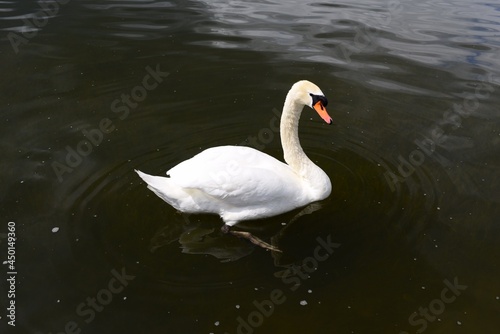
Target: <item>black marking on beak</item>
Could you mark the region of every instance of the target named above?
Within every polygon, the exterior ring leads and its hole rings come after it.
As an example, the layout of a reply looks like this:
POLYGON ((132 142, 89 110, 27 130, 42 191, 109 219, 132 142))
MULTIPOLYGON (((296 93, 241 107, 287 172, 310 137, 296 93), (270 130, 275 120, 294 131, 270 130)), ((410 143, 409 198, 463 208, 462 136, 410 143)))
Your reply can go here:
POLYGON ((327 106, 328 102, 327 98, 325 96, 321 95, 317 95, 310 93, 309 95, 311 96, 312 100, 312 105, 314 106, 317 102, 321 102, 321 104, 325 107, 327 106))

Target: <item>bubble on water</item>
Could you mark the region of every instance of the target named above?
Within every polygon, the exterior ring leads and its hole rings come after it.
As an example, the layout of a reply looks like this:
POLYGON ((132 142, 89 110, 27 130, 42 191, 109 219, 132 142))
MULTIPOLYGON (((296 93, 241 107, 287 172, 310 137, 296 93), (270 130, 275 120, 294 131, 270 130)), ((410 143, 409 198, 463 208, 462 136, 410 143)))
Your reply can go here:
POLYGON ((301 302, 300 300, 300 305, 304 306, 308 304, 306 300, 302 300, 301 302))
POLYGON ((53 227, 52 230, 53 233, 57 233, 59 231, 59 227, 53 227))

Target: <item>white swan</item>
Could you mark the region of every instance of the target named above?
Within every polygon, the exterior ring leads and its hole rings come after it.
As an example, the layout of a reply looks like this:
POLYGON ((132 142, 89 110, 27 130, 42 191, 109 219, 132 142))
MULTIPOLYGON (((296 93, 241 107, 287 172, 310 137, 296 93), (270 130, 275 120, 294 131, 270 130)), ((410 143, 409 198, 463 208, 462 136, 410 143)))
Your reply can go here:
POLYGON ((305 155, 298 138, 298 125, 303 106, 313 107, 326 123, 331 124, 332 120, 326 111, 327 99, 319 88, 313 83, 303 80, 294 84, 286 96, 280 124, 280 135, 286 164, 270 156, 252 148, 241 146, 223 146, 210 148, 179 164, 167 172, 168 177, 152 176, 136 170, 138 174, 155 194, 181 212, 190 213, 212 213, 220 215, 225 224, 224 230, 228 231, 230 227, 242 220, 257 219, 277 215, 325 198, 331 193, 331 183, 329 177, 305 155))

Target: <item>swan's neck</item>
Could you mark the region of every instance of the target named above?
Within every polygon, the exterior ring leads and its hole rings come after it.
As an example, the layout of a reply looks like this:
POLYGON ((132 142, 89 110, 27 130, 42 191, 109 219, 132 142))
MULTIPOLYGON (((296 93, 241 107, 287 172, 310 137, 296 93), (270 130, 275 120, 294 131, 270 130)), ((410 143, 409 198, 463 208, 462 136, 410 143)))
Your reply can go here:
POLYGON ((282 145, 284 152, 284 159, 291 168, 297 173, 302 176, 306 175, 310 166, 314 164, 305 154, 300 144, 298 133, 298 128, 300 116, 302 112, 303 106, 296 102, 292 94, 288 94, 283 109, 280 125, 280 133, 282 145))
POLYGON ((294 90, 292 89, 286 97, 281 118, 280 127, 280 133, 282 145, 284 152, 284 159, 291 168, 301 176, 306 176, 314 170, 318 169, 322 172, 320 168, 311 161, 304 152, 299 141, 298 130, 299 121, 304 105, 297 102, 294 90))
POLYGON ((300 116, 302 112, 303 105, 297 102, 292 90, 287 96, 282 113, 280 124, 280 133, 282 145, 284 152, 284 159, 291 168, 308 185, 310 200, 321 200, 327 197, 331 191, 331 183, 329 178, 326 173, 311 161, 304 152, 300 144, 298 133, 298 128, 300 116))

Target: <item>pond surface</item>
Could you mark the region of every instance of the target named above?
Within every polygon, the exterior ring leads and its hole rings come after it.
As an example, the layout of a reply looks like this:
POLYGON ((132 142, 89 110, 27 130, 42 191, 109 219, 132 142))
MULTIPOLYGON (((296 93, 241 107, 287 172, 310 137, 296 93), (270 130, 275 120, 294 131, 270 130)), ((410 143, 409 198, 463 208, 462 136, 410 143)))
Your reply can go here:
POLYGON ((447 1, 256 1, 76 1, 1 1, 0 5, 1 44, 0 53, 2 181, 0 187, 2 227, 0 239, 3 277, 15 276, 15 297, 7 295, 13 288, 3 280, 1 321, 11 333, 423 333, 497 333, 500 323, 500 224, 500 6, 492 1, 463 0, 447 1), (284 250, 282 254, 269 252, 246 241, 220 232, 222 222, 217 216, 181 214, 155 196, 134 173, 134 168, 160 176, 176 164, 209 147, 221 145, 249 145, 281 160, 282 150, 276 126, 287 90, 299 79, 310 79, 326 93, 334 125, 329 126, 307 108, 301 117, 300 138, 304 150, 329 176, 334 187, 331 196, 322 202, 277 217, 238 224, 238 229, 249 231, 284 250), (15 300, 15 327, 9 325, 7 306, 15 300), (8 241, 8 226, 15 230, 15 246, 8 241), (15 250, 15 263, 6 261, 10 248, 15 250))

